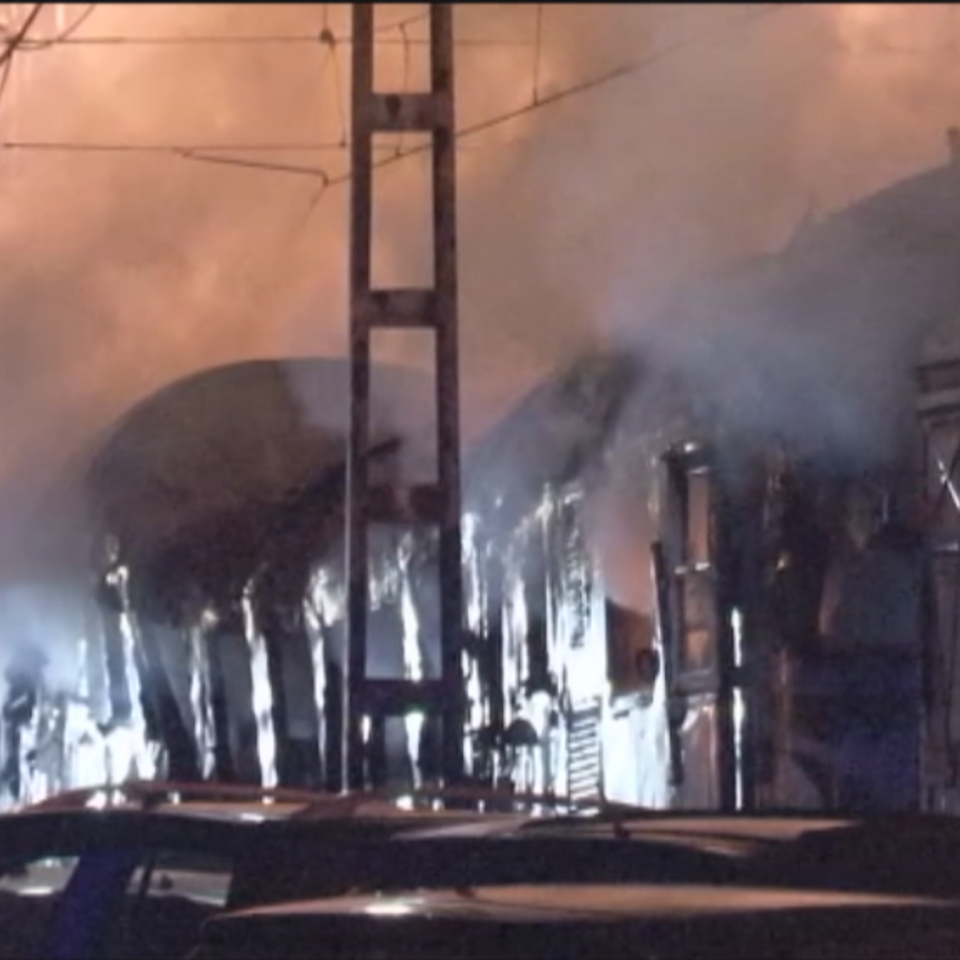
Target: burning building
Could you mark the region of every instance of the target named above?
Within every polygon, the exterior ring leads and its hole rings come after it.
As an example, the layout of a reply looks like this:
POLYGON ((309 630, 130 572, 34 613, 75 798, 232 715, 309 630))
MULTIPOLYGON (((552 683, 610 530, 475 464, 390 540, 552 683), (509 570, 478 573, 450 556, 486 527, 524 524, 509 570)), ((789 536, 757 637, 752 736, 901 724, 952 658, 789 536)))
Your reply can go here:
MULTIPOLYGON (((468 454, 464 495, 465 630, 461 661, 468 708, 463 750, 471 779, 566 797, 700 808, 944 806, 955 788, 954 650, 956 457, 940 438, 957 420, 951 365, 928 368, 921 384, 921 417, 915 417, 917 347, 924 329, 953 320, 960 295, 960 173, 952 163, 908 180, 799 231, 784 250, 682 290, 660 320, 674 337, 586 356, 538 389, 468 454), (725 331, 751 328, 774 344, 762 359, 727 352, 725 331), (838 326, 856 349, 846 356, 815 355, 838 326), (903 360, 881 383, 860 374, 891 354, 903 360), (713 340, 690 317, 716 316, 713 340)), ((100 517, 90 609, 76 688, 33 710, 32 717, 58 729, 48 787, 135 775, 340 785, 341 687, 346 590, 343 566, 343 424, 303 413, 334 409, 346 394, 343 366, 303 362, 296 365, 264 362, 196 377, 134 411, 91 465, 87 485, 100 517), (324 383, 327 399, 302 403, 306 383, 324 383)), ((370 674, 416 682, 440 675, 436 539, 412 525, 375 531, 372 548, 370 674)), ((415 784, 438 777, 436 724, 426 709, 398 719, 366 717, 369 782, 415 784)), ((380 490, 400 491, 423 451, 387 416, 369 453, 380 490)), ((38 752, 20 732, 4 742, 36 768, 38 752)))

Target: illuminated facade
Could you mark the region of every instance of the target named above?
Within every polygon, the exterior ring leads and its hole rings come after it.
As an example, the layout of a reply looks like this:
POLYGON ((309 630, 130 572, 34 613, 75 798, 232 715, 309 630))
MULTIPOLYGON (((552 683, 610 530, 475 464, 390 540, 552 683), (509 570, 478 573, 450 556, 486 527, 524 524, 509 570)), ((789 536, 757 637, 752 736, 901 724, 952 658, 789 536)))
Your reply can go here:
MULTIPOLYGON (((783 411, 760 409, 748 424, 703 391, 698 374, 723 385, 724 373, 692 367, 675 391, 668 371, 642 368, 637 353, 586 358, 535 392, 466 458, 464 498, 465 638, 462 661, 468 720, 463 739, 468 773, 475 781, 573 798, 695 808, 944 806, 954 780, 953 651, 944 583, 952 541, 928 508, 950 506, 957 457, 926 445, 927 471, 916 471, 916 435, 895 425, 888 450, 859 445, 861 423, 840 417, 830 444, 805 447, 802 436, 782 437, 783 411), (591 509, 613 475, 648 505, 620 518, 623 537, 639 541, 644 562, 623 575, 646 586, 647 603, 620 604, 610 586, 617 563, 591 520, 591 509)), ((140 774, 338 787, 345 591, 342 557, 343 455, 302 473, 312 479, 273 502, 246 490, 211 520, 168 500, 160 536, 134 538, 112 517, 94 562, 98 583, 90 604, 76 689, 47 697, 20 733, 22 800, 60 786, 140 774)), ((869 289, 869 312, 920 318, 954 308, 960 297, 960 179, 948 168, 916 177, 797 237, 780 258, 703 303, 729 310, 776 308, 791 320, 867 309, 854 297, 869 289), (899 265, 903 236, 925 268, 923 289, 910 288, 899 265), (864 267, 849 286, 850 263, 864 267), (881 229, 893 214, 897 231, 881 229)), ((435 538, 412 529, 375 529, 371 546, 369 675, 414 682, 438 677, 440 668, 435 538)), ((365 717, 367 779, 376 784, 415 785, 438 777, 436 722, 425 703, 397 720, 365 717)), ((882 382, 874 400, 891 422, 909 417, 911 397, 882 382)), ((401 486, 394 442, 376 453, 376 487, 401 486)), ((307 450, 315 435, 283 439, 283 450, 307 450)), ((829 410, 831 383, 804 398, 829 410)), ((927 402, 922 421, 927 437, 938 422, 927 402)), ((127 518, 145 510, 128 495, 127 518)), ((255 461, 259 437, 244 454, 255 461)))

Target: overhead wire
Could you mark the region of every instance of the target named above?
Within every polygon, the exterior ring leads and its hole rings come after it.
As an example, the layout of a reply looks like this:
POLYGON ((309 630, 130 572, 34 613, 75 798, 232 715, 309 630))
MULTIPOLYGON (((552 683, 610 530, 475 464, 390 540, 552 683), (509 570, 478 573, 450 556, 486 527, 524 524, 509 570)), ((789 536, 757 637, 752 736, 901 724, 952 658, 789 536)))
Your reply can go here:
MULTIPOLYGON (((2 145, 8 149, 61 151, 171 154, 187 160, 313 177, 320 180, 320 187, 310 197, 287 242, 296 242, 327 189, 350 180, 350 171, 331 177, 322 167, 304 166, 228 155, 239 153, 299 152, 332 150, 343 151, 349 146, 338 54, 338 47, 349 39, 336 37, 330 27, 325 3, 321 33, 312 37, 262 37, 78 38, 70 36, 52 37, 47 46, 88 41, 182 43, 322 42, 327 48, 328 56, 324 63, 333 67, 333 81, 340 137, 336 142, 285 144, 165 144, 145 145, 127 144, 13 141, 2 145)), ((543 35, 542 5, 538 5, 535 39, 535 72, 532 100, 528 104, 459 128, 454 139, 461 141, 515 120, 548 106, 605 86, 625 77, 651 67, 668 57, 691 47, 717 39, 735 28, 788 7, 785 2, 750 9, 746 14, 694 37, 687 37, 593 77, 543 95, 539 88, 543 35)), ((428 17, 430 13, 424 12, 374 29, 378 35, 395 29, 400 32, 399 42, 404 45, 405 72, 411 45, 416 42, 407 32, 407 27, 428 17)), ((380 168, 430 149, 430 143, 418 143, 405 147, 401 144, 385 148, 389 154, 375 161, 374 168, 380 168)), ((12 50, 24 37, 44 4, 37 4, 25 25, 0 55, 0 67, 9 62, 12 50)), ((81 25, 75 22, 69 29, 72 33, 81 25)))
POLYGON ((536 4, 535 23, 535 42, 532 87, 532 98, 534 103, 539 101, 543 27, 544 5, 541 3, 536 4))
MULTIPOLYGON (((329 151, 341 152, 349 148, 349 143, 338 139, 329 141, 276 143, 197 143, 179 142, 145 144, 98 141, 53 141, 11 140, 2 142, 2 146, 12 150, 31 151, 105 153, 216 153, 305 153, 329 151)), ((382 151, 394 151, 394 147, 385 144, 374 145, 374 149, 382 151)))
MULTIPOLYGON (((58 37, 32 43, 30 49, 42 49, 56 45, 94 46, 99 45, 125 46, 168 45, 197 45, 316 44, 318 37, 314 34, 266 34, 234 35, 212 34, 135 36, 127 35, 90 35, 82 37, 72 36, 93 10, 88 10, 70 28, 58 37)), ((411 45, 428 45, 429 38, 400 37, 394 38, 380 36, 394 30, 403 30, 428 18, 429 12, 425 11, 398 20, 379 25, 373 29, 379 44, 411 45)), ((482 38, 456 38, 455 44, 470 46, 530 46, 533 41, 524 39, 482 38)), ((329 4, 322 4, 322 32, 329 31, 329 4)), ((353 37, 347 34, 338 38, 338 44, 350 45, 353 37)))
POLYGON ((23 22, 13 35, 9 37, 0 55, 0 97, 1 104, 8 87, 13 65, 13 55, 20 49, 33 25, 36 21, 44 7, 44 3, 35 3, 23 22))
POLYGON ((60 34, 52 38, 32 40, 24 39, 21 49, 25 52, 44 50, 61 43, 69 41, 74 35, 94 13, 98 5, 97 3, 88 3, 86 7, 73 22, 66 27, 60 34))
MULTIPOLYGON (((686 49, 721 38, 731 30, 790 7, 788 3, 777 3, 751 9, 745 14, 716 28, 692 37, 682 38, 651 53, 614 68, 600 75, 558 90, 544 97, 539 97, 526 105, 458 129, 453 137, 458 142, 512 121, 535 111, 607 85, 625 77, 656 65, 661 61, 686 49)), ((351 175, 349 171, 341 175, 325 178, 320 186, 308 199, 306 207, 301 216, 297 218, 283 246, 287 251, 298 244, 322 198, 330 187, 349 182, 351 175)), ((428 142, 411 146, 403 151, 394 153, 373 162, 373 169, 378 169, 417 154, 427 152, 432 145, 428 142)))
POLYGON ((325 183, 329 180, 327 172, 322 167, 312 167, 281 163, 274 161, 260 161, 251 159, 188 151, 178 151, 177 155, 187 160, 273 172, 279 172, 318 178, 325 183))
POLYGON ((12 74, 13 62, 13 57, 8 57, 0 68, 0 93, 0 104, 2 104, 10 78, 12 74))
POLYGON ((233 144, 227 143, 179 142, 144 144, 112 142, 46 141, 12 140, 3 144, 6 148, 35 151, 72 152, 121 152, 144 153, 213 152, 219 151, 240 153, 299 152, 312 152, 328 150, 343 150, 345 145, 339 140, 308 142, 239 143, 233 144))
POLYGON ((8 39, 4 48, 0 53, 0 67, 9 62, 13 55, 20 47, 44 7, 45 3, 35 3, 26 17, 14 35, 8 39))
POLYGON ((344 93, 340 70, 337 41, 333 31, 326 31, 329 36, 329 59, 332 67, 335 105, 341 134, 340 142, 343 147, 347 146, 348 131, 344 105, 343 101, 344 93))
MULTIPOLYGON (((404 40, 403 55, 403 63, 401 85, 401 93, 405 94, 409 91, 411 66, 411 50, 406 24, 401 24, 398 28, 404 40)), ((395 153, 399 154, 403 152, 404 137, 405 131, 401 130, 398 136, 395 148, 395 153)))
MULTIPOLYGON (((341 136, 335 141, 304 143, 240 143, 236 144, 192 143, 132 144, 101 142, 53 141, 25 141, 9 140, 1 143, 4 148, 12 150, 87 153, 120 153, 170 155, 186 160, 318 178, 324 184, 328 178, 327 171, 320 167, 232 156, 228 154, 247 153, 284 153, 334 151, 346 150, 346 128, 341 109, 341 136)), ((335 39, 326 37, 329 28, 324 27, 320 40, 324 43, 326 55, 321 65, 322 71, 335 55, 335 39)))
MULTIPOLYGON (((138 37, 118 35, 105 35, 42 41, 51 46, 194 46, 311 45, 317 42, 316 35, 300 34, 257 35, 207 35, 138 37)), ((461 37, 454 40, 455 46, 474 47, 532 47, 536 42, 531 38, 461 37)), ((383 37, 375 40, 378 45, 401 45, 405 42, 399 37, 383 37)), ((429 44, 429 38, 411 37, 409 41, 413 46, 425 46, 429 44)), ((347 35, 339 37, 339 43, 345 46, 353 44, 352 36, 347 35)), ((41 49, 31 44, 29 50, 41 49)), ((395 28, 399 29, 403 22, 398 22, 395 28)))
POLYGON ((44 152, 136 154, 141 155, 173 156, 188 161, 225 165, 255 170, 309 176, 325 182, 328 178, 326 171, 320 166, 308 166, 249 157, 230 156, 230 153, 262 153, 331 150, 343 150, 342 144, 336 143, 304 145, 300 144, 248 145, 182 144, 132 144, 8 141, 0 141, 0 148, 7 150, 20 150, 44 152))
POLYGON ((0 69, 0 104, 2 104, 11 75, 13 62, 12 59, 8 59, 0 69))
MULTIPOLYGON (((308 208, 299 211, 294 221, 272 247, 273 252, 270 258, 270 268, 250 272, 254 282, 253 297, 266 297, 280 285, 280 266, 291 254, 291 248, 295 250, 316 204, 322 196, 331 180, 324 172, 319 188, 312 192, 308 208)), ((375 27, 374 32, 381 33, 386 30, 400 30, 401 38, 405 38, 406 29, 414 23, 424 20, 429 16, 429 10, 390 24, 375 27)), ((339 109, 344 150, 348 147, 346 119, 343 115, 343 106, 339 84, 339 76, 335 73, 333 82, 337 85, 334 91, 339 109)), ((324 9, 322 35, 329 45, 332 60, 338 47, 338 39, 330 26, 326 11, 324 9)), ((380 146, 374 143, 374 150, 380 146)))
MULTIPOLYGON (((59 141, 6 141, 2 146, 7 149, 40 151, 171 154, 189 159, 316 176, 324 181, 324 188, 350 180, 349 172, 330 178, 321 168, 253 161, 243 158, 232 159, 223 155, 231 153, 250 153, 343 151, 349 147, 338 52, 339 41, 328 27, 324 27, 322 37, 327 50, 327 60, 334 68, 335 99, 340 135, 336 141, 290 143, 206 144, 196 143, 136 144, 59 141)), ((693 37, 688 37, 596 76, 557 90, 545 96, 537 91, 528 104, 457 129, 456 138, 462 140, 499 126, 566 99, 607 85, 619 79, 655 65, 665 58, 692 46, 718 38, 734 27, 773 13, 790 5, 778 3, 751 10, 746 14, 715 29, 693 37)), ((377 144, 377 149, 390 154, 375 161, 374 166, 378 168, 430 149, 427 142, 404 147, 377 144)), ((427 15, 421 14, 398 22, 390 27, 404 32, 409 24, 427 15)), ((405 59, 405 88, 408 83, 409 55, 405 59)), ((312 208, 318 200, 315 196, 308 205, 312 208)))
MULTIPOLYGON (((460 140, 471 137, 552 105, 569 99, 583 93, 598 89, 623 78, 654 66, 668 57, 691 47, 720 38, 734 28, 759 18, 766 17, 792 5, 785 3, 777 3, 754 9, 714 30, 680 40, 593 77, 560 89, 532 101, 528 104, 460 128, 455 132, 455 139, 460 140)), ((374 168, 382 167, 430 149, 430 143, 410 147, 402 153, 384 157, 374 162, 374 168)), ((327 185, 332 186, 348 181, 351 177, 349 172, 331 179, 327 185)))
POLYGON ((381 24, 373 28, 374 34, 385 33, 395 29, 401 29, 413 24, 426 21, 430 15, 428 9, 418 13, 410 15, 397 21, 381 24))

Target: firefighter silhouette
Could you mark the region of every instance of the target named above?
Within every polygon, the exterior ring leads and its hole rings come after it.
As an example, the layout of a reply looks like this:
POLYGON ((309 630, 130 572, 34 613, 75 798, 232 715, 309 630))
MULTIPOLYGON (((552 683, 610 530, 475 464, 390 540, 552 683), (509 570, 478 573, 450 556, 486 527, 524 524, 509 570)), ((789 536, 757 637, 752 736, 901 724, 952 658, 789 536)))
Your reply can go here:
POLYGON ((36 718, 46 658, 42 652, 30 645, 17 645, 3 674, 7 688, 0 713, 2 717, 4 754, 3 767, 0 773, 0 788, 11 797, 14 803, 22 801, 26 785, 25 774, 31 758, 25 755, 25 734, 36 718))

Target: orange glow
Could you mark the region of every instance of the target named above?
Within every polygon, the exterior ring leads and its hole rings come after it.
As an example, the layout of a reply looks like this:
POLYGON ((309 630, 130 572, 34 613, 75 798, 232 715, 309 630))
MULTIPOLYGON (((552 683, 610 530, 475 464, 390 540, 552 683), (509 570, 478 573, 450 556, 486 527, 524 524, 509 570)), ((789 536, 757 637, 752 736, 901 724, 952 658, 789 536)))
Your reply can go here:
MULTIPOLYGON (((536 62, 542 98, 633 64, 636 70, 464 139, 459 143, 463 406, 467 432, 475 436, 546 371, 605 336, 662 335, 645 307, 668 285, 730 258, 778 247, 806 210, 822 213, 943 158, 942 130, 957 122, 960 57, 944 54, 956 34, 951 5, 787 5, 744 23, 743 5, 544 5, 540 57, 535 57, 535 4, 459 6, 458 38, 457 63, 459 124, 469 128, 532 104, 536 62), (933 52, 929 57, 888 51, 887 43, 933 52)), ((322 168, 337 183, 320 194, 320 179, 196 162, 177 154, 0 150, 0 245, 5 269, 0 284, 0 409, 6 411, 0 477, 2 516, 27 516, 34 498, 137 400, 201 368, 257 357, 342 354, 346 341, 345 301, 348 155, 339 149, 349 86, 349 45, 338 43, 340 105, 334 73, 319 44, 66 44, 19 54, 0 111, 3 141, 127 144, 333 142, 333 149, 256 157, 322 168)), ((85 22, 77 37, 320 35, 324 5, 104 4, 85 22)), ((420 219, 409 203, 422 161, 410 158, 382 169, 386 206, 376 245, 398 278, 424 247, 408 224, 420 219)), ((399 84, 408 69, 396 22, 422 9, 407 4, 384 9, 383 76, 399 84)), ((348 4, 330 4, 329 27, 342 42, 348 34, 348 4)), ((53 34, 57 16, 71 21, 74 5, 53 5, 41 36, 53 34)), ((390 359, 421 364, 423 351, 391 345, 390 359)), ((426 36, 422 20, 406 28, 412 41, 426 36)), ((11 540, 2 523, 0 553, 11 540)))

